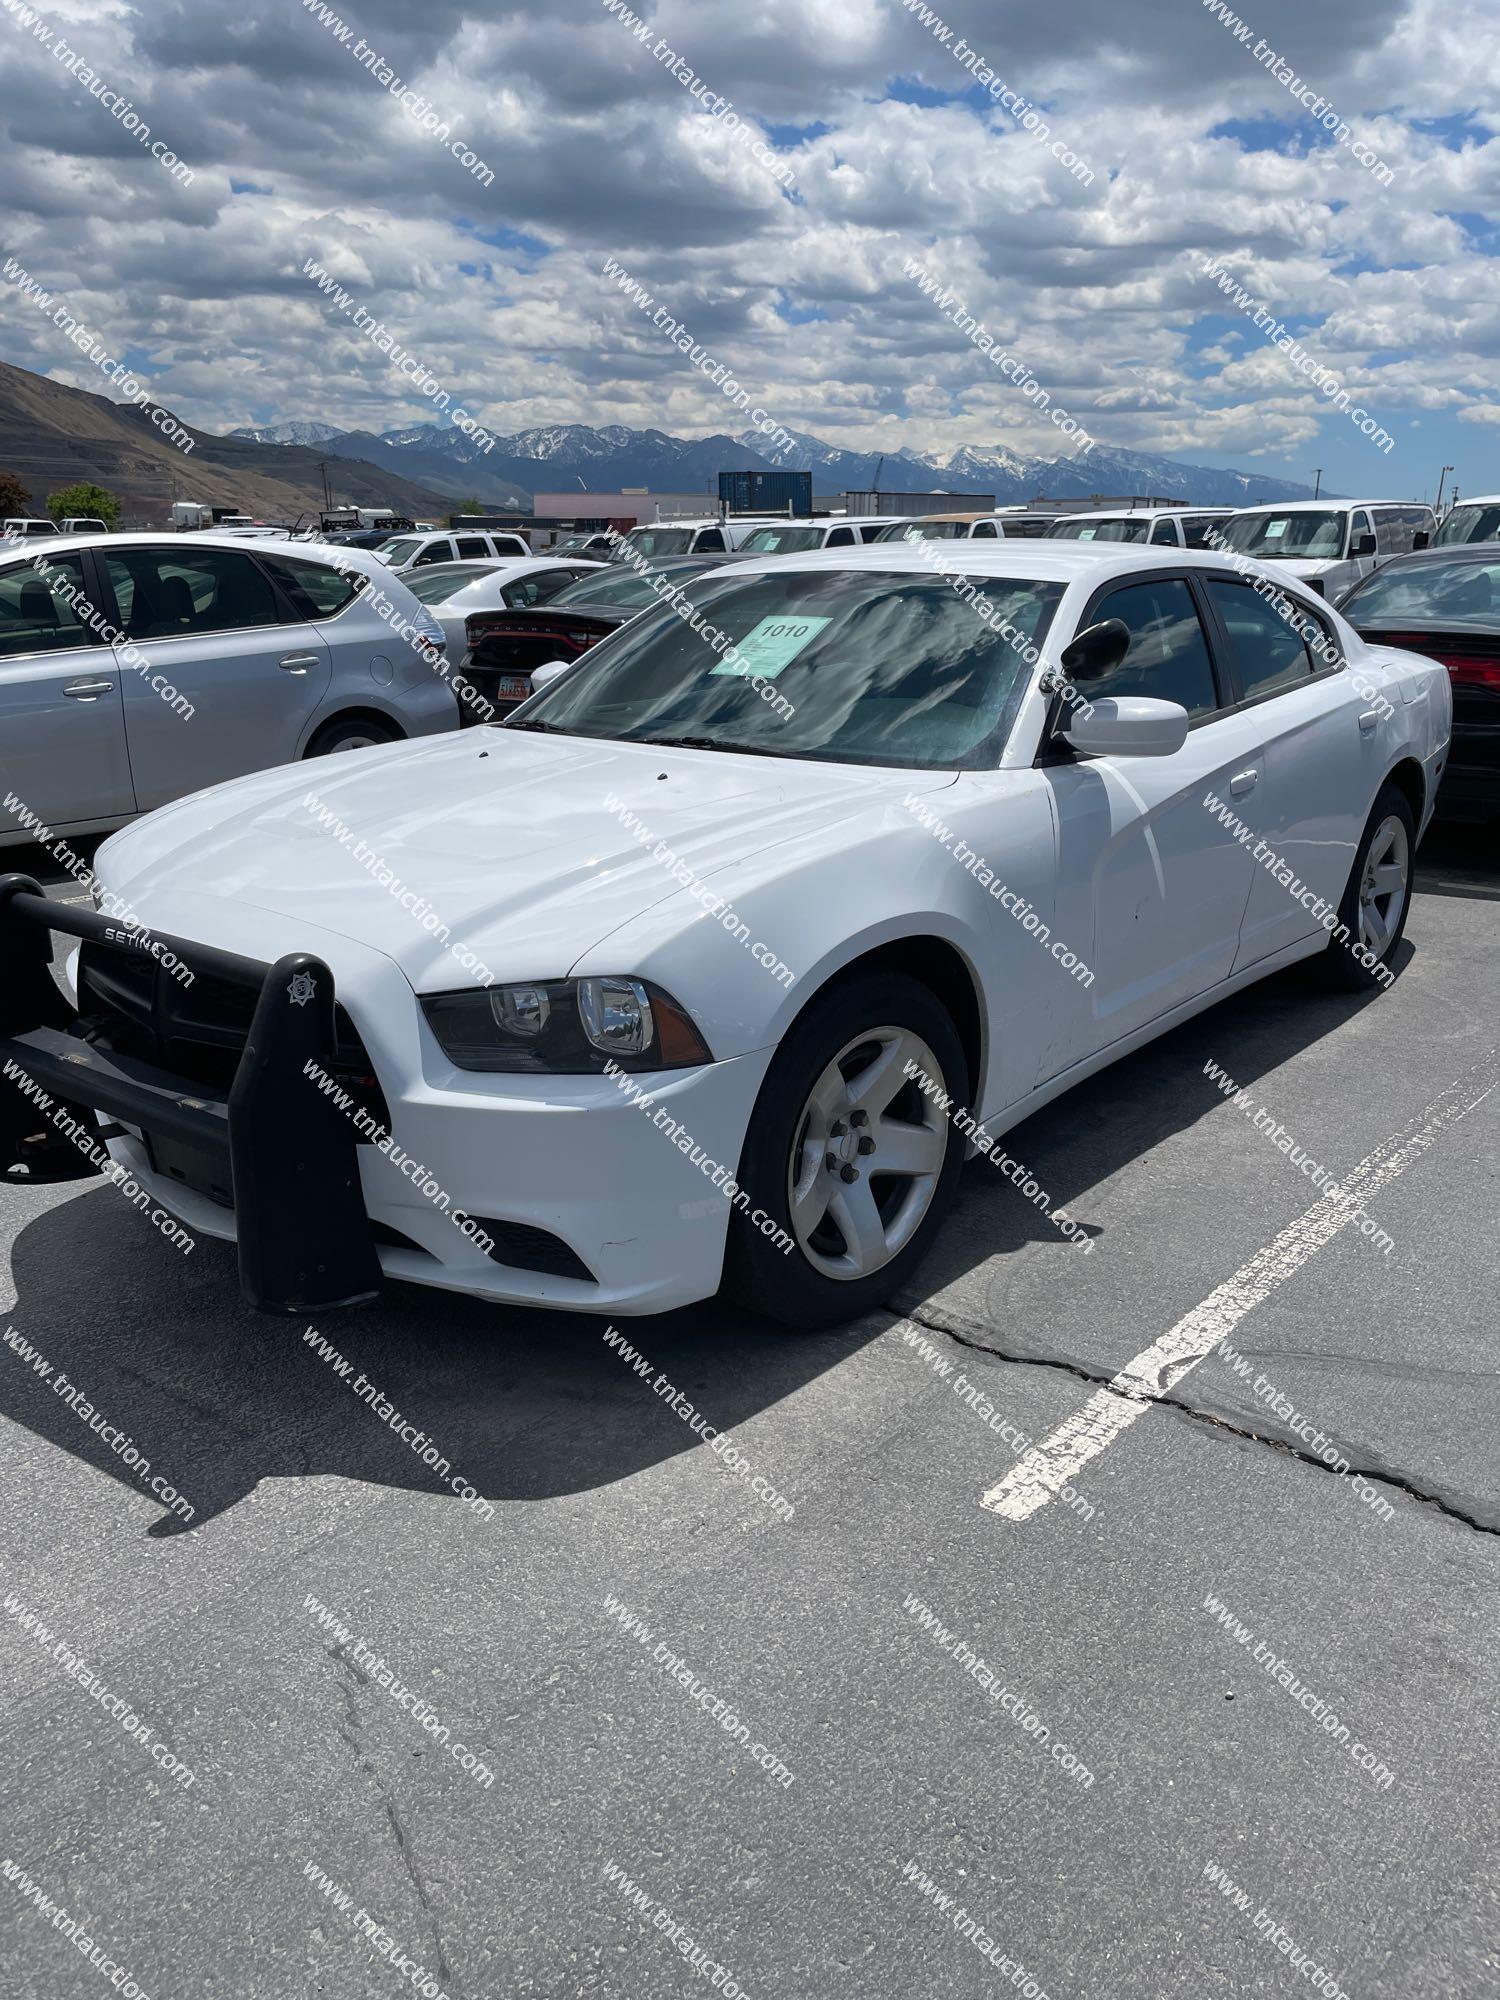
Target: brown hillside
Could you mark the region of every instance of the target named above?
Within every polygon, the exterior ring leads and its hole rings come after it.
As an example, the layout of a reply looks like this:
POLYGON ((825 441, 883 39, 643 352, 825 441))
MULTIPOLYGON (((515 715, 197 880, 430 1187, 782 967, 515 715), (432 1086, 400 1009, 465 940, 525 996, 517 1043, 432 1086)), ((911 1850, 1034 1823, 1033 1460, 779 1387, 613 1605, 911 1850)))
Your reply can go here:
POLYGON ((0 361, 0 471, 12 471, 32 493, 32 513, 44 513, 46 494, 79 480, 93 480, 121 497, 125 527, 166 526, 174 499, 193 500, 288 524, 301 514, 315 515, 325 504, 320 458, 327 463, 329 491, 334 502, 387 506, 415 518, 434 518, 452 511, 451 499, 364 461, 332 457, 310 448, 261 445, 184 427, 195 442, 190 454, 169 442, 142 411, 0 361))

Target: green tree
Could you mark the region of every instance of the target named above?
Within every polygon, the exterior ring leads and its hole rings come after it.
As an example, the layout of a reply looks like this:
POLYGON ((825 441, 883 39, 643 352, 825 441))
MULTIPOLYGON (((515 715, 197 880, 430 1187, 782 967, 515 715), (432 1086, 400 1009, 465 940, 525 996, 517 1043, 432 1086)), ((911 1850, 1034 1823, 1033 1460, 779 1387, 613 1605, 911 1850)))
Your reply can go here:
POLYGON ((484 513, 489 511, 487 503, 481 498, 471 495, 458 501, 456 505, 456 513, 460 515, 468 515, 484 513))
POLYGON ((122 506, 118 498, 97 484, 90 482, 78 482, 49 495, 47 501, 48 512, 55 523, 72 516, 87 516, 102 519, 111 529, 118 525, 122 506))
POLYGON ((23 517, 28 516, 31 504, 29 492, 16 475, 7 471, 0 471, 0 517, 23 517))

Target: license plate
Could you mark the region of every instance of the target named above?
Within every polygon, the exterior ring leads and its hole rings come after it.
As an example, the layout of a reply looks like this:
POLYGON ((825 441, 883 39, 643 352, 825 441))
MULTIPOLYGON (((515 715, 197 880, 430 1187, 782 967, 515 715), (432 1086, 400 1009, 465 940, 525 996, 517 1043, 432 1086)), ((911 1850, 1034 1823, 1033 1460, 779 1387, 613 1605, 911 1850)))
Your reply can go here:
POLYGON ((500 697, 521 698, 529 695, 531 691, 529 680, 524 677, 512 675, 498 676, 495 686, 495 694, 500 697))

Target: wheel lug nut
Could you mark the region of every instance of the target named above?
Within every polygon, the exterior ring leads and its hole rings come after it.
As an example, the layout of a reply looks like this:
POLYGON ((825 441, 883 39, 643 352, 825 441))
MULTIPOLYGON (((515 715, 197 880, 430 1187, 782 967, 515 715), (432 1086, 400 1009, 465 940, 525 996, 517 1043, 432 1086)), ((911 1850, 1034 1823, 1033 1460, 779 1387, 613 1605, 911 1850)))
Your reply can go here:
POLYGON ((862 1155, 868 1155, 876 1152, 876 1143, 873 1138, 866 1135, 859 1138, 858 1145, 858 1152, 862 1155))
POLYGON ((850 1120, 851 1125, 857 1128, 868 1124, 869 1120, 867 1111, 859 1109, 852 1112, 850 1120))
POLYGON ((842 1180, 848 1184, 859 1180, 859 1171, 851 1164, 845 1164, 839 1169, 842 1180))

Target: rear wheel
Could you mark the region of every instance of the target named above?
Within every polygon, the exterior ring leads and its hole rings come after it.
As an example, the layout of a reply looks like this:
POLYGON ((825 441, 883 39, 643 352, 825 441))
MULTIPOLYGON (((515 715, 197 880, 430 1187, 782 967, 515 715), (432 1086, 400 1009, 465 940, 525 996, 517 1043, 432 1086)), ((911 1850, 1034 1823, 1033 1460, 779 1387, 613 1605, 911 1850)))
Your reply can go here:
POLYGON ((952 1200, 965 1149, 949 1114, 968 1100, 967 1068, 954 1022, 928 988, 905 974, 880 973, 842 981, 817 998, 789 1032, 762 1086, 745 1145, 739 1180, 751 1202, 783 1235, 768 1236, 738 1207, 731 1218, 725 1289, 754 1310, 793 1326, 815 1328, 839 1324, 872 1310, 900 1288, 928 1249, 952 1200))
POLYGON ((1340 929, 1335 935, 1328 958, 1329 972, 1338 983, 1356 991, 1387 983, 1383 975, 1402 935, 1410 904, 1412 863, 1415 850, 1415 822, 1410 803, 1401 788, 1389 781, 1379 793, 1365 829, 1339 910, 1340 929))
POLYGON ((349 717, 335 720, 318 731, 309 743, 305 756, 309 758, 350 751, 401 740, 401 732, 391 724, 364 717, 349 717))

